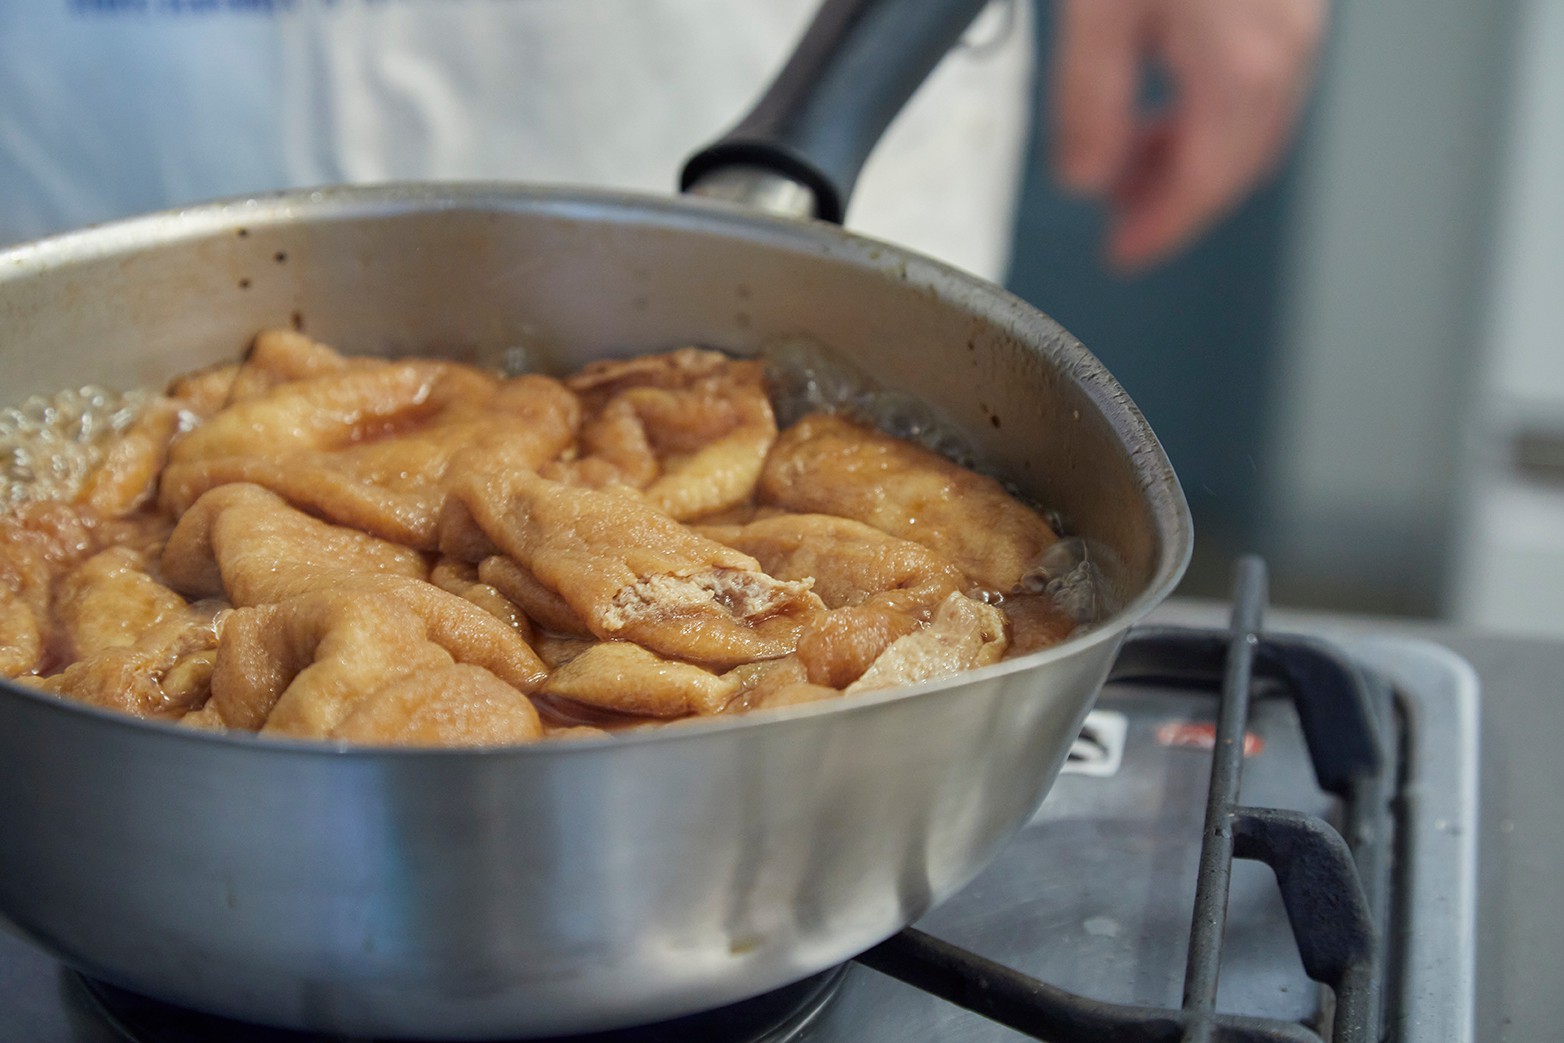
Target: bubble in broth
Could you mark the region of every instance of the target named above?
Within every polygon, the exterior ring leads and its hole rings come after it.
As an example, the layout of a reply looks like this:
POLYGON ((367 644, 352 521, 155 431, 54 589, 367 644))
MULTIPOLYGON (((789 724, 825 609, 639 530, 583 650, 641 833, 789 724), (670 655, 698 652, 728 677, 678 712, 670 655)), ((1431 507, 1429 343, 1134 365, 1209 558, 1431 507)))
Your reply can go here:
POLYGON ((102 461, 108 441, 123 434, 159 396, 150 391, 115 392, 93 386, 34 396, 14 406, 0 409, 0 508, 8 509, 36 500, 69 500, 79 492, 87 475, 102 461))

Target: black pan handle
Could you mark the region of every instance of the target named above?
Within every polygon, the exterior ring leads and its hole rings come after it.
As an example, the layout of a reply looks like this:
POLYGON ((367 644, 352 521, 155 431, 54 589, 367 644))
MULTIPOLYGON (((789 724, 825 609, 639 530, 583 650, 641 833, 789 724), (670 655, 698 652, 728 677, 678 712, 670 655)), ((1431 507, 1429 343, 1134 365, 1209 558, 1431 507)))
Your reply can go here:
POLYGON ((688 192, 721 171, 739 168, 769 172, 805 186, 814 195, 814 216, 840 224, 859 171, 885 128, 982 9, 988 0, 826 0, 782 71, 750 113, 721 139, 692 156, 682 170, 681 189, 688 192))

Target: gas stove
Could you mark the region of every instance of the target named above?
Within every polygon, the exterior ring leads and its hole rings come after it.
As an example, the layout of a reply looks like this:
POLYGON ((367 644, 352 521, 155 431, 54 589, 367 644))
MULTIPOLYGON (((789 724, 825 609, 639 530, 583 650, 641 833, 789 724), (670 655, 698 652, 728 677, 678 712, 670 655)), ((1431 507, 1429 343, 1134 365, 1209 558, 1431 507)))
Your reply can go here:
MULTIPOLYGON (((1474 1011, 1477 787, 1477 679, 1467 663, 1438 645, 1380 633, 1323 640, 1263 630, 1264 568, 1252 559, 1240 565, 1229 627, 1134 630, 1063 774, 1040 810, 983 875, 919 923, 848 964, 761 998, 675 1022, 589 1037, 595 1043, 702 1040, 826 1043, 941 1040, 1286 1041, 1452 1040, 1471 1037, 1474 1011)), ((8 933, 0 933, 0 1040, 106 1043, 126 1040, 300 1043, 313 1037, 241 1025, 174 1008, 83 979, 8 933)))

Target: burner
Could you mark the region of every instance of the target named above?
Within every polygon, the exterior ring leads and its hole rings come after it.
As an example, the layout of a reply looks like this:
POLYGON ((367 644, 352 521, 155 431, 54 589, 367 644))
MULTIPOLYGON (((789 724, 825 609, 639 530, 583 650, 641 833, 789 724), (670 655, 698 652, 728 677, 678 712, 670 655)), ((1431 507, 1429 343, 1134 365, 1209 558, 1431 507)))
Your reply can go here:
MULTIPOLYGON (((669 1043, 694 1039, 738 1043, 785 1043, 800 1036, 834 997, 849 966, 844 964, 777 990, 727 1006, 663 1022, 626 1029, 556 1038, 552 1043, 669 1043)), ((158 1001, 82 975, 76 975, 95 1008, 117 1031, 135 1043, 208 1043, 215 1039, 229 1043, 344 1043, 342 1038, 244 1023, 158 1001)))

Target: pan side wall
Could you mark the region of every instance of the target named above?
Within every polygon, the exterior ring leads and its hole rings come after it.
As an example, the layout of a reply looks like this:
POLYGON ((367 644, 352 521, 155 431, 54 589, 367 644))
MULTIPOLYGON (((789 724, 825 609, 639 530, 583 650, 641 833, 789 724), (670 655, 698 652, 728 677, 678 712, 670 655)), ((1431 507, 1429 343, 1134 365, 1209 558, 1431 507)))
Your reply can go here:
POLYGON ((241 1019, 363 1037, 471 1038, 579 1032, 674 1016, 766 991, 849 958, 913 920, 971 879, 1041 802, 1108 667, 1112 642, 1037 670, 837 713, 623 746, 434 757, 360 756, 220 744, 28 700, 0 701, 1 910, 23 933, 82 970, 138 992, 241 1019))
POLYGON ((770 989, 851 956, 902 926, 975 875, 1042 799, 1134 613, 1166 593, 1188 554, 1188 516, 1161 451, 1110 377, 1058 325, 1002 292, 905 253, 826 227, 758 219, 710 206, 561 193, 405 188, 235 203, 133 221, 0 253, 0 357, 8 399, 80 385, 155 386, 184 369, 234 359, 261 326, 292 325, 352 353, 434 353, 477 362, 525 361, 562 372, 593 358, 698 343, 748 354, 800 339, 833 351, 886 386, 930 403, 996 473, 1063 513, 1074 531, 1093 540, 1130 611, 1056 654, 908 698, 871 698, 719 730, 671 729, 649 741, 471 754, 376 754, 224 742, 82 711, 11 691, 0 699, 0 914, 75 965, 128 987, 230 1015, 354 1035, 449 1037, 580 1031, 677 1014, 770 989))

